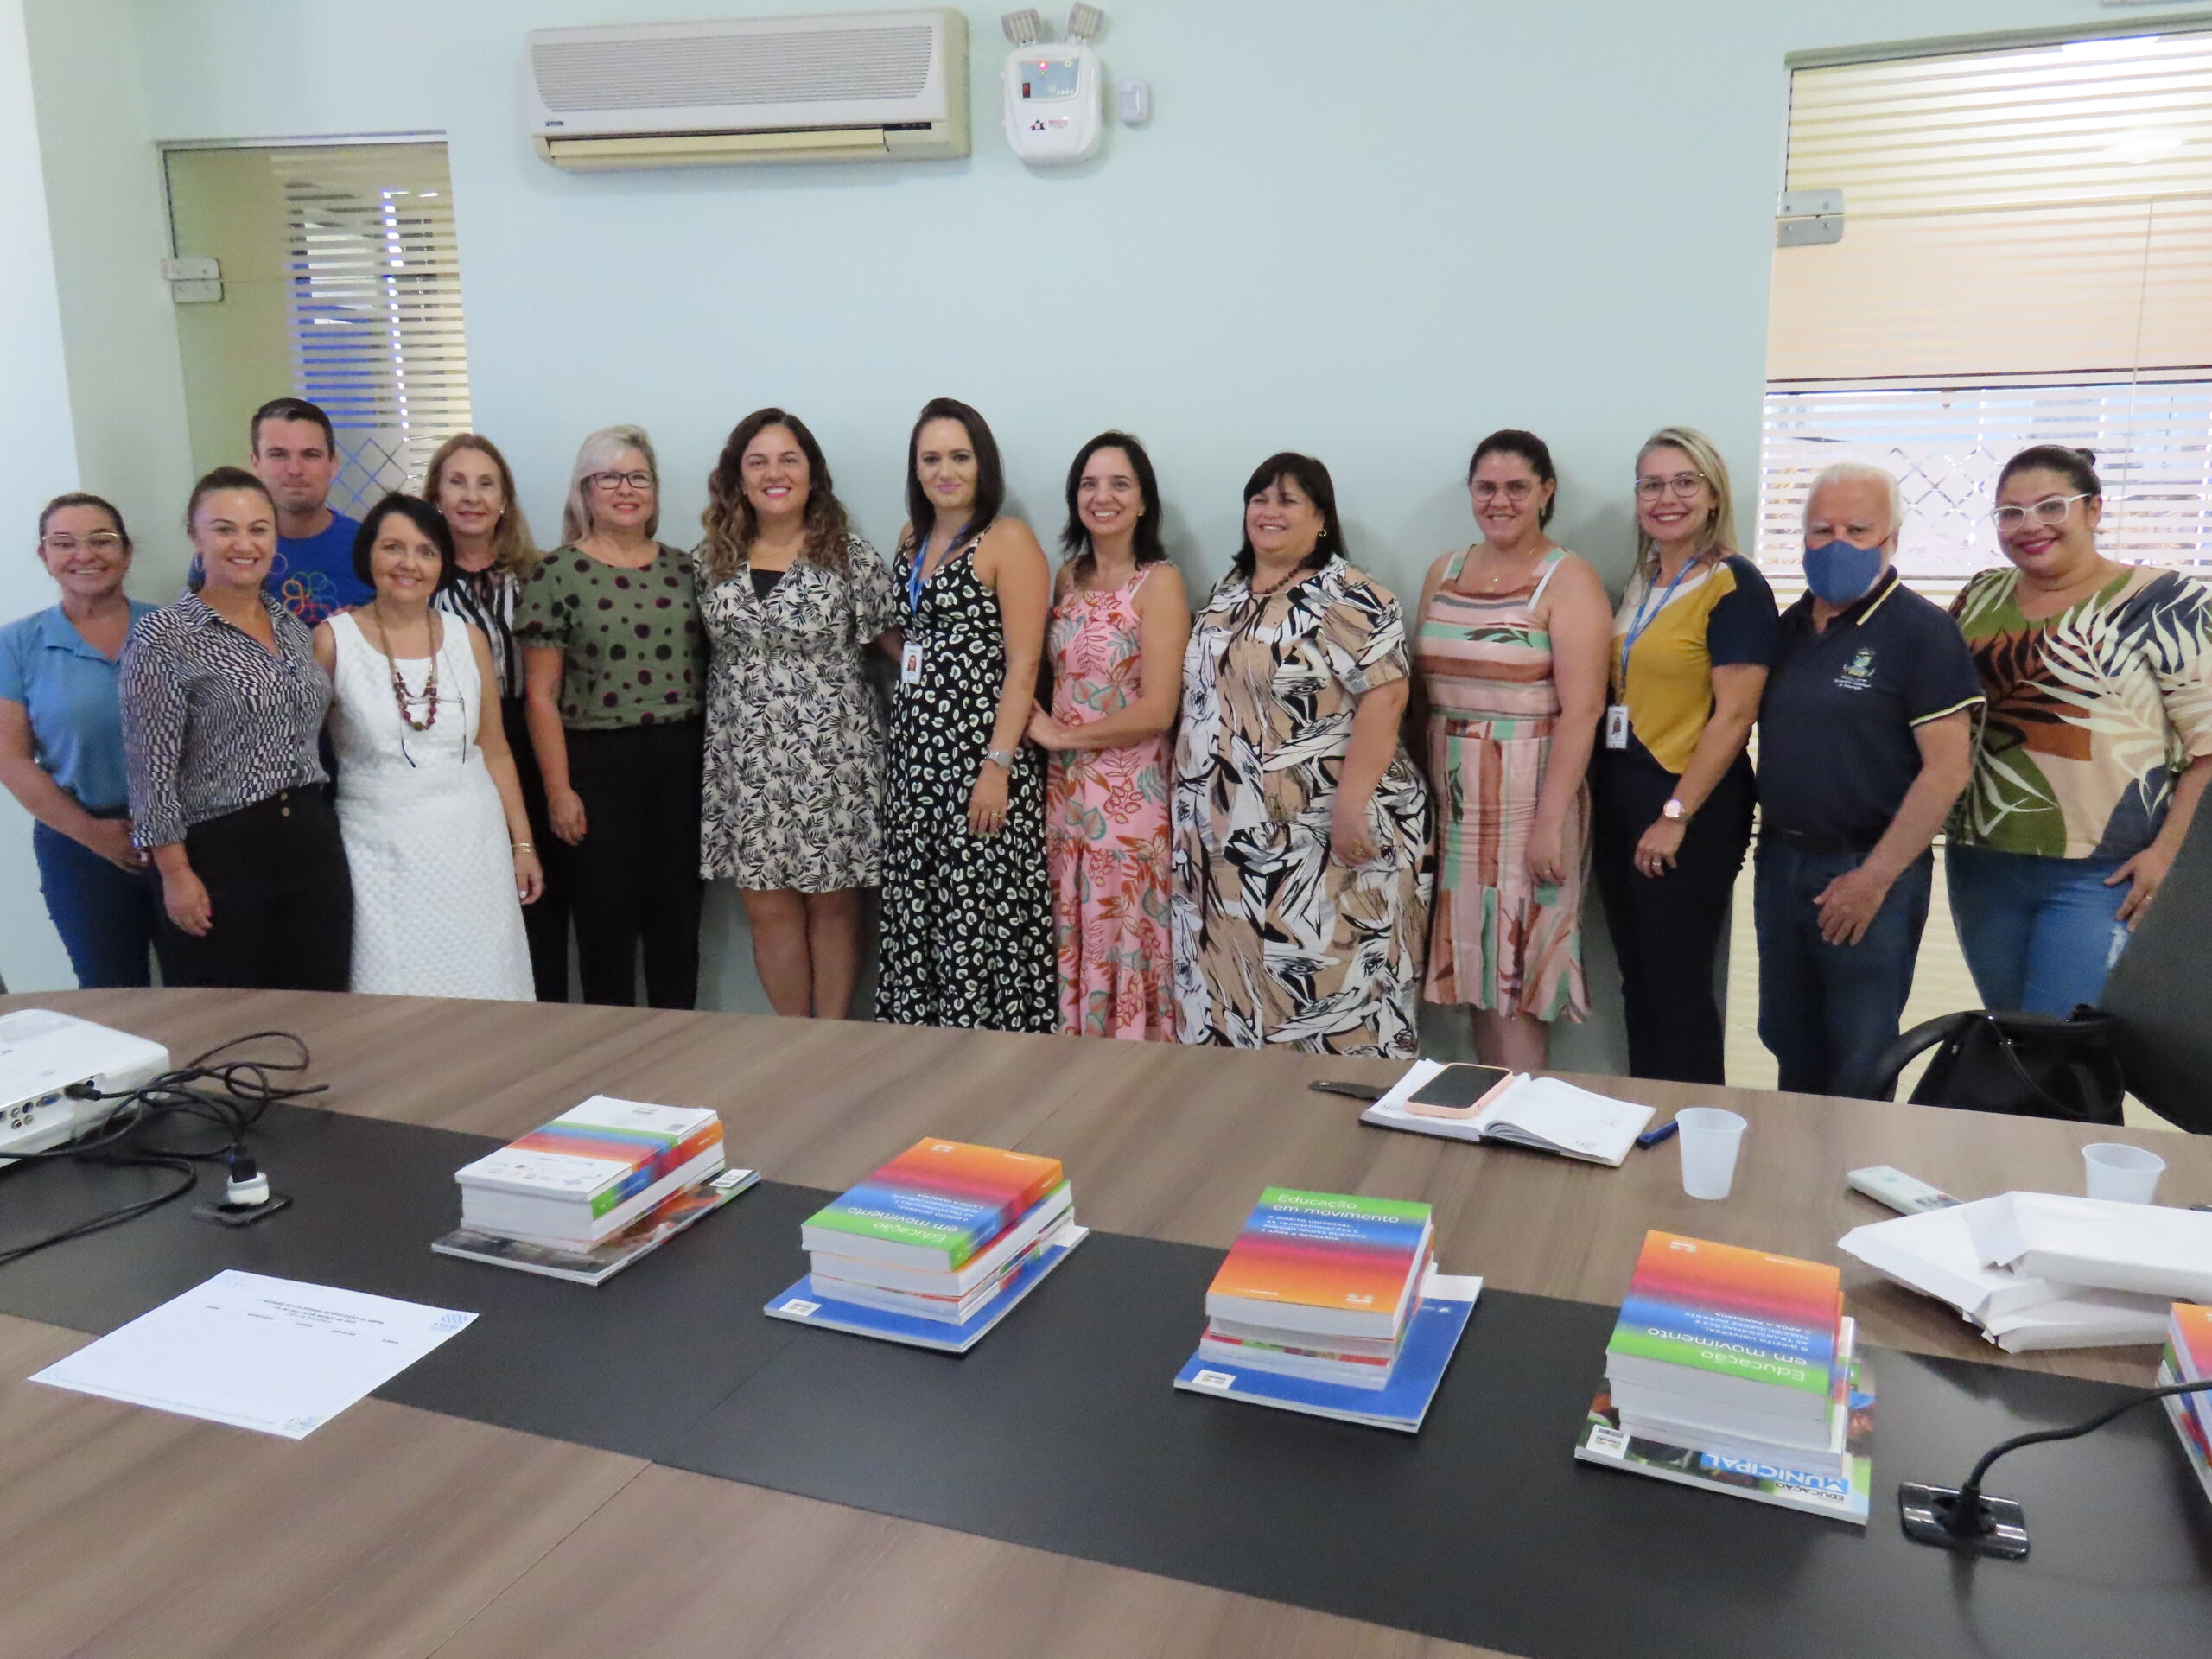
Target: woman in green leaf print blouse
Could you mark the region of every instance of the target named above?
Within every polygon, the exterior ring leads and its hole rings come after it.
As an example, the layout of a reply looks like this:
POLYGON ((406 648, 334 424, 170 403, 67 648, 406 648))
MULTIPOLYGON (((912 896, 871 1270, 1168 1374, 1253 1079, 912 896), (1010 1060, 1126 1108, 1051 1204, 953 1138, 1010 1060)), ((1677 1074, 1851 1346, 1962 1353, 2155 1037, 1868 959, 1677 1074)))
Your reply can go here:
POLYGON ((1950 900, 1962 948, 1985 1007, 2065 1015, 2078 1003, 2095 1004, 2133 922, 2157 895, 2212 773, 2212 591, 2192 575, 2106 559, 2095 546, 2103 497, 2090 452, 2043 444, 2015 454, 2000 474, 1994 518, 2009 565, 1978 574, 1952 607, 1977 664, 1988 701, 1971 784, 1951 828, 1947 864, 1950 900))

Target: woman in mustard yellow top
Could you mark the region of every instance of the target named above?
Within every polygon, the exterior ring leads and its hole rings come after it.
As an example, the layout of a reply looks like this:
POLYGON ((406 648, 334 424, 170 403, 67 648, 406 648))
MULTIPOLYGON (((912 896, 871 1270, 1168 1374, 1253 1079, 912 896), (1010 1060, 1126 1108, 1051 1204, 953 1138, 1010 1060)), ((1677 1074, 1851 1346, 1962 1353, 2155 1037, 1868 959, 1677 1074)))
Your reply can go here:
POLYGON ((1621 970, 1631 1076, 1698 1083, 1723 1083, 1724 1030, 1713 981, 1732 886, 1750 841, 1756 787, 1745 748, 1778 638, 1777 610, 1765 579, 1736 549, 1732 499, 1725 464, 1709 439, 1688 428, 1662 428, 1639 451, 1636 475, 1638 562, 1613 625, 1610 699, 1593 763, 1593 868, 1621 970))

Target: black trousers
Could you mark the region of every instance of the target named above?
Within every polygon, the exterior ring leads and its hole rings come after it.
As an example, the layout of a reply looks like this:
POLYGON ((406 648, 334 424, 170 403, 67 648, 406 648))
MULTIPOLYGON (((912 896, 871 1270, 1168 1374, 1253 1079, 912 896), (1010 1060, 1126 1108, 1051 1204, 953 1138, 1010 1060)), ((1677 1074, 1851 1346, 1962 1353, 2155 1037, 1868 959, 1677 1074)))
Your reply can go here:
POLYGON ((164 983, 177 986, 346 991, 350 985, 354 905, 348 866, 335 812, 319 785, 291 790, 188 830, 184 842, 188 860, 208 893, 213 925, 198 938, 178 929, 163 912, 154 943, 164 983))
POLYGON ((642 948, 647 1004, 655 1007, 691 1009, 697 1000, 699 927, 704 887, 699 868, 703 721, 692 721, 566 734, 571 784, 586 809, 586 834, 580 844, 565 849, 569 902, 575 925, 582 998, 588 1003, 633 1006, 638 961, 642 948))
POLYGON ((566 1003, 569 992, 569 917, 566 855, 569 849, 551 835, 543 780, 528 734, 524 698, 503 699, 503 724, 517 769, 532 842, 544 874, 544 889, 537 902, 524 908, 524 929, 537 1001, 566 1003))
POLYGON ((1680 781, 1642 754, 1601 751, 1593 763, 1592 867, 1621 972, 1632 1077, 1718 1084, 1724 1083, 1724 1024, 1714 983, 1732 889, 1751 836, 1756 782, 1748 758, 1739 759, 1688 824, 1673 870, 1652 879, 1634 868, 1633 850, 1680 781))

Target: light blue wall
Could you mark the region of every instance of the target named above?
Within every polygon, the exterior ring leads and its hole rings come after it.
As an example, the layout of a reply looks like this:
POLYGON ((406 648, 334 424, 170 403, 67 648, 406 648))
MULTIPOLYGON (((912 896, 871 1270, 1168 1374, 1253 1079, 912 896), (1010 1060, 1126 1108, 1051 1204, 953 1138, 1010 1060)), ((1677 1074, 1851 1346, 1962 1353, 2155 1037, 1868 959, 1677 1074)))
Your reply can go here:
MULTIPOLYGON (((69 395, 60 338, 57 285, 48 226, 47 196, 31 98, 33 72, 22 0, 0 0, 0 223, 12 227, 9 251, 0 261, 0 617, 15 617, 54 603, 54 590, 35 554, 37 511, 77 474, 77 456, 67 414, 69 395)), ((4 792, 0 794, 0 973, 11 988, 70 982, 66 958, 40 905, 31 849, 31 821, 4 792)))
MULTIPOLYGON (((721 438, 746 410, 774 401, 804 412, 826 445, 842 494, 880 545, 897 532, 903 440, 915 407, 937 392, 965 397, 993 419, 1020 507, 1049 533, 1066 458, 1091 431, 1116 423, 1144 435, 1160 466, 1179 556, 1203 585, 1235 547, 1242 478, 1269 450, 1301 447, 1331 463, 1361 559, 1409 597, 1431 556, 1470 537, 1460 477, 1473 439, 1501 424, 1529 425, 1551 439, 1565 476, 1557 532, 1618 579, 1628 558, 1627 473, 1637 440, 1664 422, 1708 429, 1746 480, 1757 459, 1773 198, 1780 179, 1789 52, 1994 29, 2114 22, 2094 0, 1719 0, 1679 8, 1633 0, 1403 0, 1373 7, 1240 0, 1124 0, 1102 45, 1112 73, 1151 79, 1158 113, 1148 130, 1112 132, 1102 159, 1059 175, 1025 171, 997 132, 998 14, 970 12, 976 153, 965 162, 566 176, 538 162, 524 133, 522 35, 529 27, 728 15, 736 0, 402 0, 302 5, 296 0, 138 0, 149 131, 159 140, 442 130, 451 145, 479 422, 515 459, 537 523, 550 531, 573 444, 591 426, 636 419, 654 433, 670 477, 668 524, 684 536, 721 438)), ((1563 1063, 1618 1061, 1611 1013, 1562 1045, 1563 1063)), ((721 995, 751 996, 749 971, 725 965, 721 995)), ((760 11, 840 10, 835 1, 771 0, 760 11)))

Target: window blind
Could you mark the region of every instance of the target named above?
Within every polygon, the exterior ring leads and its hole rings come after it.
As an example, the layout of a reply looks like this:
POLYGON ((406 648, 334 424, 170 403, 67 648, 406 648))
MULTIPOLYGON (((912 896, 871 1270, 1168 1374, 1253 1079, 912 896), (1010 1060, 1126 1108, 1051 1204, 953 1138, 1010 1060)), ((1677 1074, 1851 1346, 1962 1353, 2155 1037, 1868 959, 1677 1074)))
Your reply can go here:
POLYGON ((2212 444, 2212 32, 2191 32, 1803 69, 1792 75, 1787 188, 1844 192, 1843 240, 1774 251, 1758 556, 1783 587, 1802 582, 1800 514, 1810 476, 1834 460, 1868 460, 1899 475, 1907 505, 1899 563, 1910 580, 1941 593, 2000 557, 1987 518, 1997 469, 2019 447, 2046 441, 2095 449, 2107 491, 2102 544, 2114 558, 2212 568, 2206 527, 2212 444))
POLYGON ((2212 33, 2189 33, 1801 70, 1792 76, 1787 188, 1842 189, 1846 232, 1840 243, 1775 250, 1769 378, 1783 380, 2212 366, 2212 33))
POLYGON ((416 476, 438 443, 472 424, 458 250, 446 149, 442 144, 375 144, 260 151, 278 175, 286 219, 291 340, 299 394, 325 408, 337 429, 343 467, 333 495, 359 507, 416 476))
POLYGON ((2212 496, 2212 381, 2085 378, 1938 388, 1906 385, 1770 385, 1766 397, 1756 559, 1779 587, 1802 587, 1802 505, 1813 476, 1840 460, 1872 462, 1899 477, 1904 505, 1897 563, 1902 575, 1932 597, 1948 597, 1969 575, 2001 558, 1988 518, 1996 474, 2009 456, 2032 443, 2052 442, 2095 450, 2107 496, 2099 543, 2109 557, 2212 572, 2212 531, 2204 507, 2212 496))

